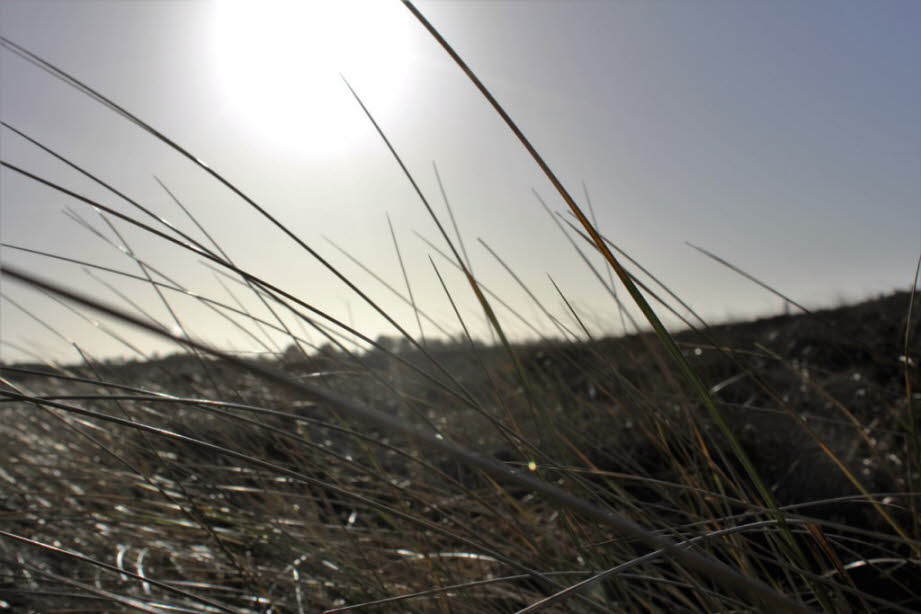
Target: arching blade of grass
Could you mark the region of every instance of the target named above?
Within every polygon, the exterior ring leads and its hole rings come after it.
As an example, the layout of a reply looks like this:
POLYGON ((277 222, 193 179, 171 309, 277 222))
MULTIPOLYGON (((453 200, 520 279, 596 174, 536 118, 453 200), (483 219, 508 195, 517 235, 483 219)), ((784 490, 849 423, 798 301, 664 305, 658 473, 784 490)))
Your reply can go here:
POLYGON ((630 277, 617 260, 572 197, 520 129, 474 73, 440 34, 409 0, 403 0, 404 4, 447 52, 501 117, 538 165, 583 227, 627 289, 633 299, 655 331, 667 352, 675 362, 682 374, 697 392, 708 411, 725 436, 764 500, 771 507, 776 507, 772 496, 710 397, 706 388, 694 372, 668 332, 630 277))
MULTIPOLYGON (((703 403, 711 418, 723 434, 763 501, 774 511, 777 507, 772 495, 710 396, 708 390, 690 366, 673 339, 632 280, 631 276, 621 266, 588 219, 520 130, 473 73, 440 35, 415 8, 410 2, 404 0, 404 4, 409 8, 452 57, 501 116, 536 161, 591 238, 593 243, 619 277, 655 332, 660 341, 677 366, 684 379, 690 383, 703 403)), ((787 547, 792 549, 794 556, 804 563, 804 556, 799 550, 793 537, 783 524, 782 517, 775 512, 775 516, 780 522, 780 529, 787 547)))

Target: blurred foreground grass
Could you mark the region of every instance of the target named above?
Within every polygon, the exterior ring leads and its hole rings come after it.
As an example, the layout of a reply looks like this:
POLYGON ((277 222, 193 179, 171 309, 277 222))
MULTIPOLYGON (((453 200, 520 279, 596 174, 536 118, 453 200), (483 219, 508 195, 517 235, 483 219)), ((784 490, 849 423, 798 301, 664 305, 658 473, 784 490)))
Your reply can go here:
MULTIPOLYGON (((451 262, 465 275, 469 287, 444 289, 453 306, 458 292, 473 292, 497 342, 489 346, 473 341, 459 310, 452 340, 416 338, 280 221, 182 147, 76 79, 3 38, 4 46, 92 97, 193 162, 318 260, 404 335, 372 340, 294 295, 238 268, 215 242, 199 241, 123 196, 136 212, 126 215, 4 161, 7 171, 97 208, 121 251, 138 265, 138 279, 153 287, 175 321, 170 324, 135 315, 133 323, 176 341, 187 350, 170 357, 115 364, 88 359, 81 365, 34 364, 2 366, 0 445, 6 454, 0 472, 0 606, 18 611, 295 612, 370 610, 413 612, 914 611, 921 606, 919 518, 918 356, 913 340, 920 313, 907 292, 836 310, 709 327, 650 277, 647 286, 617 258, 630 259, 602 237, 503 110, 457 55, 452 56, 522 141, 578 221, 567 235, 598 252, 654 331, 615 339, 595 339, 574 308, 566 321, 552 317, 557 336, 525 345, 510 343, 493 306, 503 299, 481 286, 381 128, 371 120, 440 230, 451 262), (122 223, 151 233, 218 267, 266 307, 266 316, 209 297, 193 296, 267 346, 264 357, 248 361, 196 341, 171 308, 176 295, 190 295, 136 257, 116 229, 122 223), (660 308, 683 313, 687 331, 671 336, 655 315, 660 308), (288 325, 293 319, 326 340, 314 345, 288 325), (287 350, 272 352, 270 338, 285 337, 287 350)), ((49 284, 44 291, 94 312, 106 304, 49 284)), ((106 183, 16 129, 5 126, 109 190, 106 183)), ((7 276, 42 289, 41 280, 6 267, 7 276)), ((627 318, 611 276, 609 283, 617 317, 627 318)), ((404 281, 418 323, 424 318, 404 281)))

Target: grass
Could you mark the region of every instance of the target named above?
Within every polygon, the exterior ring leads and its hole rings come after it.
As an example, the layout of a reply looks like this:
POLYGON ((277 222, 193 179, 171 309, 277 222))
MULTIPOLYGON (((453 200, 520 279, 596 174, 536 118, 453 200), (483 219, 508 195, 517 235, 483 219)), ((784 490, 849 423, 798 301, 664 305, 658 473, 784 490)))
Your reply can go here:
MULTIPOLYGON (((390 323, 402 337, 372 339, 331 314, 237 266, 183 205, 183 211, 208 240, 197 240, 11 125, 9 129, 134 206, 131 216, 5 161, 4 169, 99 210, 108 230, 99 236, 121 247, 137 273, 76 261, 102 279, 133 278, 155 289, 172 321, 158 321, 122 293, 128 309, 8 266, 2 273, 94 318, 100 314, 176 342, 183 352, 157 359, 109 364, 88 357, 82 364, 2 366, 3 445, 10 458, 1 468, 0 597, 6 607, 28 611, 264 612, 369 611, 447 612, 698 611, 915 611, 921 604, 913 579, 921 570, 918 504, 917 370, 911 335, 919 319, 912 292, 856 308, 711 328, 645 269, 603 236, 484 85, 413 5, 406 3, 523 144, 570 210, 559 228, 581 254, 600 254, 609 270, 594 272, 626 319, 611 272, 653 331, 616 339, 595 339, 572 299, 560 293, 572 320, 552 317, 560 342, 535 327, 535 343, 512 343, 504 315, 529 322, 475 276, 451 213, 450 233, 368 108, 355 96, 442 235, 431 265, 453 307, 460 293, 473 293, 497 343, 488 346, 472 338, 459 308, 451 339, 422 337, 422 321, 433 322, 416 300, 404 268, 403 289, 386 287, 413 308, 414 322, 400 323, 313 247, 194 154, 88 86, 4 38, 2 44, 109 108, 192 162, 317 260, 390 323), (195 295, 134 254, 119 228, 134 227, 178 246, 217 270, 231 300, 195 295), (220 349, 185 328, 178 299, 191 297, 246 332, 266 353, 253 360, 220 349), (656 309, 682 314, 688 330, 673 336, 661 322, 656 309), (462 272, 467 286, 451 289, 440 272, 445 260, 462 272), (235 298, 245 293, 265 308, 257 313, 235 298)), ((502 259, 497 248, 483 245, 544 314, 550 313, 502 259)), ((53 321, 41 324, 66 339, 53 321)))

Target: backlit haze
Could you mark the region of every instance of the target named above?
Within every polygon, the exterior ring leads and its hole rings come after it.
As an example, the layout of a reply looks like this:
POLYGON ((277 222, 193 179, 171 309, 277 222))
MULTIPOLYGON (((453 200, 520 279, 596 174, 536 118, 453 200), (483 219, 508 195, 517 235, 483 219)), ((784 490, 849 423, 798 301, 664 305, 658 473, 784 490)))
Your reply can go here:
MULTIPOLYGON (((616 2, 417 2, 416 4, 478 74, 586 210, 585 185, 601 231, 712 322, 781 313, 782 300, 684 244, 701 245, 812 308, 910 287, 921 246, 921 3, 914 0, 878 2, 616 2)), ((553 314, 575 331, 576 326, 547 276, 551 276, 594 334, 621 334, 623 323, 608 293, 533 195, 533 188, 555 212, 566 209, 536 165, 471 83, 400 2, 51 2, 7 0, 0 5, 1 34, 99 91, 184 147, 243 191, 339 269, 415 335, 420 334, 412 309, 335 248, 329 239, 405 295, 406 287, 388 225, 389 213, 417 304, 453 335, 461 330, 429 260, 431 255, 471 328, 486 340, 488 330, 463 277, 418 235, 448 253, 423 205, 340 76, 345 77, 381 126, 447 228, 452 228, 433 168, 435 161, 476 276, 541 331, 560 334, 478 239, 493 249, 553 314)), ((379 315, 271 223, 187 160, 120 116, 4 48, 0 53, 0 112, 2 120, 61 154, 205 243, 204 236, 156 179, 182 202, 236 264, 372 336, 396 333, 379 315)), ((0 235, 4 242, 138 274, 142 271, 119 245, 187 289, 272 319, 247 289, 199 263, 199 258, 109 217, 120 238, 91 207, 5 169, 0 177, 0 235), (113 243, 82 226, 76 215, 113 243)), ((70 340, 95 357, 134 356, 129 348, 46 296, 4 280, 0 317, 0 360, 81 360, 70 340)), ((3 248, 2 260, 175 327, 168 310, 150 286, 97 271, 92 278, 80 266, 3 248)), ((0 139, 3 160, 162 228, 110 193, 4 127, 0 139)), ((253 323, 237 327, 189 298, 167 294, 185 329, 226 349, 254 353, 273 345, 253 323)), ((146 351, 171 352, 175 347, 106 320, 129 343, 146 351)), ((496 306, 513 339, 534 337, 525 324, 496 306)), ((575 239, 608 282, 601 260, 575 239)), ((421 322, 426 337, 442 335, 432 323, 421 322)))

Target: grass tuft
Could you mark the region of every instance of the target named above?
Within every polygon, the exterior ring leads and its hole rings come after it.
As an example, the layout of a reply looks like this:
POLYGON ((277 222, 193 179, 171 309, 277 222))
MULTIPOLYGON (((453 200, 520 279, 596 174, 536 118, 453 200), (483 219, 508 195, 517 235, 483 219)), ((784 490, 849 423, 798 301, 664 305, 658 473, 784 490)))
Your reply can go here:
POLYGON ((127 361, 98 360, 60 328, 5 294, 4 304, 23 311, 75 349, 79 364, 56 364, 37 353, 34 364, 0 365, 0 447, 8 455, 0 468, 0 611, 282 612, 422 612, 911 612, 920 610, 921 522, 919 515, 918 356, 913 341, 921 316, 910 291, 835 310, 812 311, 725 259, 696 248, 801 310, 745 323, 710 325, 648 270, 600 233, 584 186, 591 221, 512 119, 459 55, 411 2, 403 2, 515 134, 569 209, 569 219, 539 202, 609 295, 624 336, 601 337, 562 280, 550 279, 561 308, 544 302, 486 240, 464 243, 437 166, 432 168, 454 232, 450 233, 364 101, 348 87, 440 233, 438 243, 417 235, 441 260, 428 259, 455 321, 442 321, 420 303, 394 226, 386 219, 405 290, 328 238, 330 246, 412 310, 413 323, 406 327, 364 287, 262 206, 171 138, 81 81, 3 37, 0 44, 126 119, 230 191, 260 221, 279 230, 392 326, 398 336, 375 338, 233 261, 209 230, 163 181, 156 181, 188 219, 175 225, 50 147, 6 122, 2 126, 131 206, 127 213, 5 160, 8 176, 44 186, 101 216, 96 227, 75 209, 69 217, 123 254, 130 271, 14 244, 2 246, 85 270, 97 290, 80 289, 13 266, 3 266, 3 278, 60 303, 137 357, 127 361), (172 244, 212 273, 226 296, 209 296, 183 286, 132 249, 127 228, 172 244), (246 355, 197 336, 181 306, 200 305, 247 336, 261 352, 246 355), (525 307, 475 277, 466 245, 483 247, 531 302, 525 307), (176 352, 162 358, 148 353, 112 322, 175 344, 176 352), (159 308, 143 305, 121 282, 155 292, 159 308), (485 320, 495 342, 488 344, 472 335, 471 317, 485 320), (656 309, 678 316, 687 329, 667 331, 656 309), (522 326, 534 333, 532 342, 513 342, 509 326, 522 326), (458 288, 442 273, 443 261, 463 277, 458 288), (458 299, 472 295, 479 312, 467 315, 458 299), (634 305, 647 324, 632 320, 634 305), (100 286, 119 300, 104 300, 100 286))

